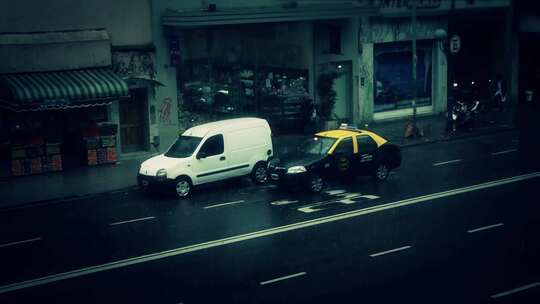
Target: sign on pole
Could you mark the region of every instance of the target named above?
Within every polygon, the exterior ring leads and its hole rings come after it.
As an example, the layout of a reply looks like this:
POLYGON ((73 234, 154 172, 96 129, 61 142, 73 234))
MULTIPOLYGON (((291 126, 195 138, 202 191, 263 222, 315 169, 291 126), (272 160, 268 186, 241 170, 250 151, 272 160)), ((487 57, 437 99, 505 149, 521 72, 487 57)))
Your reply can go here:
POLYGON ((461 40, 459 36, 460 35, 455 34, 451 36, 449 43, 449 49, 452 54, 456 54, 459 52, 461 45, 461 40))

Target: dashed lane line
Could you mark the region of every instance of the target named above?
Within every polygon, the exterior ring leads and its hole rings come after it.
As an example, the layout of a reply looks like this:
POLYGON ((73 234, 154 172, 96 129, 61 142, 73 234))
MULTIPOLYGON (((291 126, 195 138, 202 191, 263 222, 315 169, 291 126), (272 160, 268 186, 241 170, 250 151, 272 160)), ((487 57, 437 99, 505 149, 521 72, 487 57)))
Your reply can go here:
POLYGON ((492 157, 493 156, 504 154, 510 153, 518 151, 518 149, 511 149, 507 150, 496 152, 491 153, 492 157))
POLYGON ((308 274, 305 272, 300 272, 298 273, 297 273, 281 277, 277 278, 262 282, 258 283, 261 285, 265 285, 281 281, 296 277, 302 276, 308 274))
POLYGON ((27 243, 38 241, 42 240, 41 239, 41 237, 37 237, 35 238, 19 241, 2 244, 0 244, 0 248, 10 247, 11 246, 27 243))
POLYGON ((540 286, 540 282, 537 282, 533 283, 520 287, 506 291, 492 295, 491 298, 495 299, 510 295, 516 293, 529 289, 540 286))
POLYGON ((460 159, 456 159, 454 160, 447 161, 435 163, 434 162, 433 166, 439 166, 447 164, 455 163, 463 161, 460 159))
POLYGON ((155 219, 154 215, 149 217, 148 217, 133 219, 124 221, 114 222, 109 224, 109 226, 115 226, 130 223, 142 221, 153 219, 155 219))
POLYGON ((473 233, 490 229, 502 226, 505 224, 503 223, 499 223, 495 224, 481 227, 474 229, 469 230, 466 232, 470 233, 473 233))
POLYGON ((400 251, 404 250, 409 249, 412 247, 410 246, 404 246, 402 247, 401 247, 385 251, 372 254, 370 254, 370 257, 375 257, 383 255, 400 251))
POLYGON ((0 286, 0 294, 46 284, 106 271, 130 266, 171 257, 193 252, 240 242, 263 237, 323 224, 347 219, 396 208, 420 203, 470 192, 527 180, 540 177, 540 172, 535 172, 529 174, 521 175, 464 187, 398 201, 332 215, 262 230, 196 244, 186 246, 159 252, 88 267, 14 283, 6 285, 0 286))
POLYGON ((207 206, 203 208, 205 209, 209 209, 219 207, 231 205, 243 203, 246 201, 242 200, 239 200, 237 201, 236 201, 224 203, 213 205, 207 206))

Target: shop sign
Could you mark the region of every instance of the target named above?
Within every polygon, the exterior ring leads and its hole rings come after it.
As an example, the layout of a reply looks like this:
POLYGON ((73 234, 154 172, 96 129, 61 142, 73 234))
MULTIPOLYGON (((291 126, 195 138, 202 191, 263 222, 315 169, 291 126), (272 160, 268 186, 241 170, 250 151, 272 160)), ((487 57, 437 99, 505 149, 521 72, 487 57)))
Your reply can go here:
POLYGON ((449 5, 450 1, 434 0, 380 0, 380 10, 383 15, 410 15, 412 10, 416 7, 418 13, 436 13, 448 11, 450 7, 449 5))
POLYGON ((457 54, 459 51, 461 47, 461 40, 459 35, 455 34, 453 35, 452 35, 449 41, 449 49, 452 54, 457 54))

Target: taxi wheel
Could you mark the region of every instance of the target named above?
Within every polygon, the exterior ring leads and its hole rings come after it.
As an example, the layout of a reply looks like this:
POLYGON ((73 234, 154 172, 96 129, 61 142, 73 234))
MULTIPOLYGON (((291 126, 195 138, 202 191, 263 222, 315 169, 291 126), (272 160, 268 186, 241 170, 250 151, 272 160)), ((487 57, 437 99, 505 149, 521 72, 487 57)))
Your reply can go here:
POLYGON ((264 184, 267 180, 268 176, 267 165, 263 162, 258 162, 254 167, 251 174, 251 178, 254 183, 258 185, 264 184))
POLYGON ((374 174, 373 174, 375 179, 378 181, 383 181, 387 179, 389 175, 389 170, 386 164, 381 162, 382 163, 379 163, 375 169, 374 174))
POLYGON ((310 191, 316 193, 320 192, 323 188, 324 186, 324 182, 322 178, 319 175, 313 174, 309 177, 308 184, 308 186, 310 191))
POLYGON ((178 198, 185 198, 189 196, 192 190, 192 184, 188 177, 183 176, 176 179, 174 184, 175 186, 175 191, 178 198))

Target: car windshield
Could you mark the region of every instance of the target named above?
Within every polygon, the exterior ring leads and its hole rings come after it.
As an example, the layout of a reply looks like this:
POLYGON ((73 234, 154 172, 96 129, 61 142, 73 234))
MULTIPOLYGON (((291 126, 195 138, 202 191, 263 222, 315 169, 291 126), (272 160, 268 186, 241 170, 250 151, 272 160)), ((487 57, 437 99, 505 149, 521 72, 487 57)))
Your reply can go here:
POLYGON ((326 154, 331 147, 335 143, 336 139, 332 138, 316 136, 306 141, 299 147, 299 152, 309 154, 322 155, 326 154))
POLYGON ((183 158, 188 157, 192 155, 202 139, 201 137, 197 137, 187 136, 181 135, 183 136, 179 136, 172 146, 168 149, 164 155, 168 157, 179 158, 183 158))

